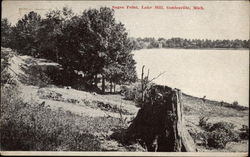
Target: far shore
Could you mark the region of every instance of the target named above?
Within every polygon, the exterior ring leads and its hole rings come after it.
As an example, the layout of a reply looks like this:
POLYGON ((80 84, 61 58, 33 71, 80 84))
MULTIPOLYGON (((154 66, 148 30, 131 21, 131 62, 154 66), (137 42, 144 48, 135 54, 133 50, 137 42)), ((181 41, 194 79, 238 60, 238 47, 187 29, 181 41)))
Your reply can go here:
MULTIPOLYGON (((146 48, 144 49, 137 49, 139 50, 143 50, 158 49, 176 49, 191 50, 249 50, 249 48, 146 48)), ((137 50, 132 50, 135 51, 137 50)))

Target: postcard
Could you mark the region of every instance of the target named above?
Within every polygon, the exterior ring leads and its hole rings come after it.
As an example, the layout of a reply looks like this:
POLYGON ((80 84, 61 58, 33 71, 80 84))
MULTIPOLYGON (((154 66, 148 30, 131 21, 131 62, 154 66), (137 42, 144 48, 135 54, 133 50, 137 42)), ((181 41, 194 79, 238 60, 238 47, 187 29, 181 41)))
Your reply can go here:
POLYGON ((84 155, 103 156, 248 156, 249 132, 249 50, 250 46, 249 33, 249 1, 244 0, 234 1, 145 1, 138 0, 122 1, 81 1, 16 1, 4 0, 2 4, 1 31, 1 104, 0 124, 1 142, 1 155, 69 155, 80 156, 84 155))

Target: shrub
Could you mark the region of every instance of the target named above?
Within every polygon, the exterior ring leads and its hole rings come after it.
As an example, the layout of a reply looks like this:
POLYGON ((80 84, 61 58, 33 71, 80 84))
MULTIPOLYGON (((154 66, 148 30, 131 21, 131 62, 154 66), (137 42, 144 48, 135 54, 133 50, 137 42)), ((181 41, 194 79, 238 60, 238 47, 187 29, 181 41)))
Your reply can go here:
POLYGON ((141 98, 140 99, 141 95, 140 97, 141 93, 141 87, 139 83, 136 83, 130 86, 127 86, 129 87, 123 89, 125 98, 127 100, 139 101, 141 98))
POLYGON ((213 131, 209 133, 208 132, 208 136, 207 143, 209 147, 220 148, 224 148, 226 144, 230 141, 230 139, 225 131, 226 130, 220 129, 218 129, 213 131))
POLYGON ((8 81, 9 84, 11 80, 12 81, 13 78, 12 77, 8 71, 7 71, 9 66, 10 66, 9 60, 10 60, 12 56, 13 58, 13 53, 6 48, 2 48, 1 46, 1 87, 4 83, 5 85, 8 81))
POLYGON ((223 122, 219 122, 214 124, 208 129, 208 133, 207 144, 209 147, 220 148, 224 148, 228 142, 230 142, 235 141, 235 142, 239 141, 239 136, 233 129, 236 127, 231 123, 223 122))
POLYGON ((223 103, 223 106, 230 108, 231 108, 235 109, 239 111, 248 110, 249 108, 245 106, 241 106, 237 101, 234 101, 232 104, 228 103, 223 103))
POLYGON ((209 130, 212 124, 208 122, 209 118, 204 116, 202 116, 201 118, 200 116, 199 122, 199 126, 206 130, 209 130))
POLYGON ((206 126, 207 122, 209 118, 205 117, 200 117, 199 122, 199 126, 203 127, 206 126))
POLYGON ((242 125, 242 128, 239 130, 241 131, 239 135, 242 140, 247 140, 249 137, 249 127, 245 125, 242 125))
POLYGON ((235 127, 236 126, 232 123, 224 122, 218 122, 214 124, 209 129, 210 132, 215 130, 219 129, 226 130, 224 131, 228 132, 232 131, 235 127))
POLYGON ((239 105, 238 101, 235 101, 231 104, 234 106, 238 106, 239 105))
MULTIPOLYGON (((125 89, 123 86, 123 90, 122 90, 124 94, 126 100, 131 100, 137 103, 138 107, 141 107, 142 101, 142 93, 141 84, 142 83, 138 82, 133 84, 129 86, 128 85, 125 89)), ((153 83, 149 83, 148 82, 147 87, 144 91, 144 96, 146 97, 147 95, 146 94, 148 91, 149 87, 153 85, 153 83)))
POLYGON ((201 117, 199 121, 199 126, 201 126, 205 131, 202 133, 204 138, 203 142, 208 146, 210 147, 219 148, 224 148, 228 142, 234 141, 237 142, 239 141, 239 135, 238 133, 234 131, 235 125, 231 123, 224 122, 220 122, 213 124, 209 123, 207 117, 201 117))

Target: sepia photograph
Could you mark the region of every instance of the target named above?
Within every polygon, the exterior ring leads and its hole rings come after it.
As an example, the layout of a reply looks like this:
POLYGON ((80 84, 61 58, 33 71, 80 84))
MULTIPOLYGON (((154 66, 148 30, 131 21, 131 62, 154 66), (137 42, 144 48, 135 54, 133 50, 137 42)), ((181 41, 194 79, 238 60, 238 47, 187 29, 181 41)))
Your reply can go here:
POLYGON ((94 155, 173 156, 247 156, 249 141, 249 56, 250 40, 249 36, 250 2, 246 0, 232 1, 132 1, 90 1, 86 0, 72 1, 30 1, 3 0, 2 4, 1 29, 1 94, 0 117, 0 155, 94 155))

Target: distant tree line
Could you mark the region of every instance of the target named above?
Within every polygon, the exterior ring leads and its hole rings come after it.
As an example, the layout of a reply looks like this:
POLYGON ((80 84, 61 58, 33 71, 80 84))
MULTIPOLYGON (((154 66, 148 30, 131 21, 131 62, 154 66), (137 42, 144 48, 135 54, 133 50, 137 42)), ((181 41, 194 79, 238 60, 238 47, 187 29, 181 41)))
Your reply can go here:
POLYGON ((61 64, 64 70, 63 76, 58 80, 63 80, 66 84, 70 85, 76 80, 83 77, 85 83, 91 90, 100 82, 102 82, 102 90, 105 91, 105 81, 115 84, 121 84, 135 82, 137 78, 135 64, 132 53, 133 46, 129 39, 125 28, 123 24, 115 20, 114 15, 114 10, 107 7, 102 7, 99 9, 91 9, 85 10, 79 15, 75 14, 71 9, 65 7, 61 10, 53 10, 48 12, 44 18, 35 12, 28 13, 13 26, 11 26, 7 19, 1 19, 1 42, 2 46, 11 48, 23 55, 29 55, 36 57, 44 58, 61 64), (81 77, 79 77, 79 73, 81 73, 81 77))
POLYGON ((156 39, 154 38, 149 38, 145 37, 147 38, 132 38, 130 39, 133 44, 133 49, 135 50, 142 49, 161 48, 175 48, 194 49, 201 49, 220 48, 230 48, 235 49, 246 48, 246 49, 250 47, 250 40, 238 40, 240 39, 232 40, 218 40, 198 39, 193 39, 173 38, 169 39, 161 38, 156 39))

